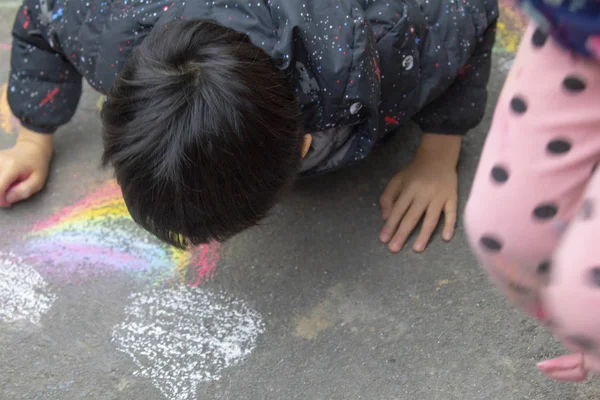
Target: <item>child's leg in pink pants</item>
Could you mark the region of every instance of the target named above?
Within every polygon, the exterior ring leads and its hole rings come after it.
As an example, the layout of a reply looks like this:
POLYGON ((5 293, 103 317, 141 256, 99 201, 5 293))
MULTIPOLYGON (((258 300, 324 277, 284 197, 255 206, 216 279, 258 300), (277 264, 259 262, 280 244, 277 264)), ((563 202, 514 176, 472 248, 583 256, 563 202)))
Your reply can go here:
MULTIPOLYGON (((531 25, 517 56, 497 105, 493 123, 486 142, 466 212, 467 229, 473 248, 495 282, 510 299, 530 315, 548 323, 570 348, 585 353, 586 361, 584 367, 600 371, 600 314, 600 167, 597 173, 595 167, 600 158, 600 64, 572 55, 531 25)), ((582 370, 582 355, 575 359, 561 360, 574 365, 571 372, 582 370)), ((553 371, 555 378, 574 379, 560 371, 553 371)))

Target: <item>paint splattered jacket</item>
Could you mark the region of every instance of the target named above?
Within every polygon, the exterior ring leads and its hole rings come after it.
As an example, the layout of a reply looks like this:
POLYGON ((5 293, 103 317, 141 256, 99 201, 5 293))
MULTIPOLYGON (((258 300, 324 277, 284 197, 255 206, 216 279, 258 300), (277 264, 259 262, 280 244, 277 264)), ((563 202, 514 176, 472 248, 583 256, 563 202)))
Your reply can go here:
POLYGON ((8 96, 10 107, 26 128, 39 132, 51 133, 72 118, 81 95, 82 77, 99 92, 106 93, 129 55, 144 39, 153 28, 176 20, 196 18, 209 19, 248 35, 254 44, 264 49, 293 77, 304 113, 305 131, 315 133, 315 147, 303 172, 322 172, 365 157, 380 138, 412 119, 418 122, 424 131, 462 135, 479 122, 484 112, 497 9, 497 1, 474 0, 156 0, 24 0, 13 29, 14 42, 8 96))

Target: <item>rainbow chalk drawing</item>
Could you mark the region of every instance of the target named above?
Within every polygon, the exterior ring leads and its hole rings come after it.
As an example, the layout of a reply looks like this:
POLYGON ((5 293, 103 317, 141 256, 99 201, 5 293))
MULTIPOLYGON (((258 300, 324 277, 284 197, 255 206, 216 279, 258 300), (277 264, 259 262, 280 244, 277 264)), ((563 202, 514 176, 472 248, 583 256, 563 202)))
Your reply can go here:
POLYGON ((215 243, 201 246, 190 252, 182 251, 162 243, 136 225, 130 217, 118 186, 115 181, 110 181, 74 205, 63 209, 48 219, 35 225, 23 244, 23 253, 25 258, 36 267, 42 276, 55 281, 73 281, 73 279, 105 275, 117 272, 123 272, 155 284, 172 283, 185 283, 190 286, 198 286, 204 281, 212 278, 219 258, 219 244, 215 243))
POLYGON ((499 0, 500 12, 500 16, 497 29, 497 33, 495 51, 507 53, 516 53, 523 35, 527 26, 527 19, 519 7, 515 2, 517 0, 499 0))
POLYGON ((19 321, 27 321, 31 323, 36 324, 40 322, 41 316, 49 310, 56 298, 56 296, 48 289, 48 285, 35 269, 18 257, 12 254, 0 252, 0 322, 11 323, 19 321))
POLYGON ((257 344, 258 337, 264 332, 264 325, 260 314, 249 307, 243 302, 220 292, 216 293, 198 288, 188 288, 180 286, 173 288, 155 288, 148 291, 131 295, 130 304, 125 308, 125 320, 113 329, 112 340, 118 350, 131 357, 138 369, 133 373, 151 380, 155 387, 169 400, 189 400, 197 398, 196 392, 200 384, 221 379, 224 369, 238 364, 248 357, 257 344))

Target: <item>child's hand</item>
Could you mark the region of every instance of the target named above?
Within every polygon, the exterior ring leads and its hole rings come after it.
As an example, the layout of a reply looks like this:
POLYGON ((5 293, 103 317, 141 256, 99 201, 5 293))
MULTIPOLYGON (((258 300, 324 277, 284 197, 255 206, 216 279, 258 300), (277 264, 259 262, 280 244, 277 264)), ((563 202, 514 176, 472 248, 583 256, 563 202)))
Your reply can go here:
POLYGON ((380 199, 382 216, 386 223, 380 235, 380 240, 385 243, 389 243, 389 251, 396 252, 401 250, 409 236, 424 215, 424 219, 420 233, 413 246, 414 251, 421 252, 425 249, 433 232, 437 226, 442 212, 445 217, 443 240, 450 240, 454 233, 457 211, 457 177, 456 168, 460 151, 461 136, 425 134, 420 147, 412 163, 406 168, 391 179, 380 199))
POLYGON ((52 135, 43 135, 21 129, 18 140, 14 147, 6 150, 0 150, 0 208, 9 207, 13 204, 28 198, 42 189, 47 179, 52 152, 52 135))

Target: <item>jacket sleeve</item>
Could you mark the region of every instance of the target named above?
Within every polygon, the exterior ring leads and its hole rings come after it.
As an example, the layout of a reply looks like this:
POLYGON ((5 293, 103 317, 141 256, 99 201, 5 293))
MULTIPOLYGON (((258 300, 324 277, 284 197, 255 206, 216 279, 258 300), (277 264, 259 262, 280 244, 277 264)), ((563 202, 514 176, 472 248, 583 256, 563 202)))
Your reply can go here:
POLYGON ((40 133, 52 133, 60 126, 67 123, 74 115, 81 95, 82 87, 82 77, 60 52, 52 47, 37 28, 37 19, 32 16, 28 8, 24 5, 19 11, 13 29, 13 42, 11 60, 11 69, 8 87, 8 100, 11 110, 25 128, 40 133))
POLYGON ((496 22, 490 25, 479 40, 469 61, 460 71, 454 82, 444 94, 427 105, 415 115, 413 119, 421 128, 423 132, 432 133, 463 135, 480 123, 485 113, 487 98, 487 86, 491 69, 491 54, 495 40, 496 22))

